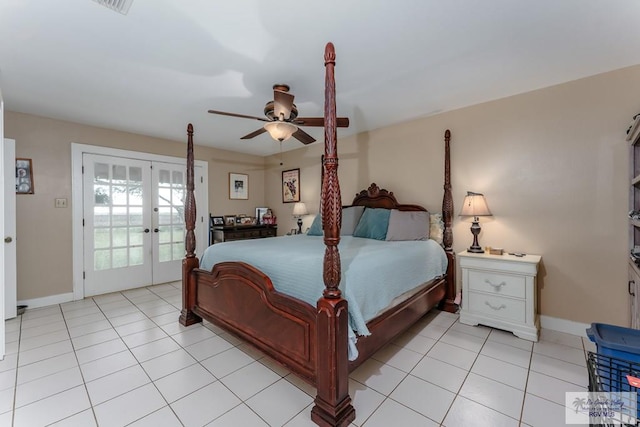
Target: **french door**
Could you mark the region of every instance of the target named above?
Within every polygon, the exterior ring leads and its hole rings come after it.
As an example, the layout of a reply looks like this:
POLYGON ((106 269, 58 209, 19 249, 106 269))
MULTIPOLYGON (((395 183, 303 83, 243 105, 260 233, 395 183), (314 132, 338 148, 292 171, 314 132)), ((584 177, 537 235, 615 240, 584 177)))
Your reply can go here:
POLYGON ((186 195, 186 173, 184 165, 94 154, 83 153, 84 276, 84 295, 88 296, 179 280, 181 276, 181 262, 184 257, 184 202, 186 195))

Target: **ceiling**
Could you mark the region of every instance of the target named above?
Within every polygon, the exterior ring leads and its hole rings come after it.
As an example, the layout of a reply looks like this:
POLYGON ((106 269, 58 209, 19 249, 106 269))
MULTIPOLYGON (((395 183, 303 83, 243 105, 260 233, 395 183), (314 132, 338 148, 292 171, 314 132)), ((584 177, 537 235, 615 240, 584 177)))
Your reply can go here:
MULTIPOLYGON (((238 138, 259 128, 263 122, 208 114, 208 108, 261 117, 265 102, 273 99, 273 83, 290 84, 300 116, 323 116, 324 77, 323 54, 327 40, 336 44, 337 115, 350 117, 351 127, 338 130, 338 136, 345 136, 640 63, 640 0, 548 0, 526 1, 500 0, 367 0, 282 0, 275 2, 256 0, 212 1, 135 0, 126 16, 88 0, 0 0, 0 88, 8 110, 185 142, 188 122, 195 126, 195 143, 259 155, 279 153, 280 145, 265 133, 249 141, 238 138)), ((282 143, 283 151, 298 148, 303 145, 293 139, 282 143)), ((303 128, 321 142, 323 138, 323 128, 303 128)))

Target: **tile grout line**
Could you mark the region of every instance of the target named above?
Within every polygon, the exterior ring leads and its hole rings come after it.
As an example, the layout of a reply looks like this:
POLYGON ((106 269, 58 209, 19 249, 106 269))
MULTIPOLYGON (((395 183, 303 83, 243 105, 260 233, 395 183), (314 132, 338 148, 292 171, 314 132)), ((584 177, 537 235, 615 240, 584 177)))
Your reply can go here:
MULTIPOLYGON (((470 374, 472 369, 479 357, 482 350, 486 344, 492 331, 489 331, 482 345, 478 351, 475 358, 473 362, 469 368, 455 395, 455 396, 445 414, 441 423, 440 421, 440 426, 444 426, 444 422, 446 418, 451 410, 456 400, 460 396, 466 399, 466 397, 460 395, 460 391, 461 391, 470 374)), ((459 323, 459 315, 456 321, 452 325, 445 333, 446 334, 456 322, 459 323)))
POLYGON ((18 339, 18 343, 16 353, 16 357, 15 376, 14 381, 13 400, 12 404, 11 425, 13 426, 15 423, 16 409, 17 391, 18 385, 17 380, 19 369, 19 361, 20 349, 22 333, 22 324, 23 316, 21 313, 19 322, 18 339))
MULTIPOLYGON (((90 395, 88 391, 87 384, 84 377, 84 373, 82 371, 80 362, 77 356, 77 352, 71 336, 65 315, 61 305, 59 305, 63 317, 69 338, 73 351, 74 356, 76 360, 78 370, 79 370, 85 392, 90 405, 91 412, 96 425, 99 425, 92 400, 90 395)), ((69 418, 81 412, 79 412, 63 419, 69 418)), ((96 307, 97 305, 92 297, 91 299, 96 307)), ((61 421, 62 420, 57 420, 53 422, 61 421)))

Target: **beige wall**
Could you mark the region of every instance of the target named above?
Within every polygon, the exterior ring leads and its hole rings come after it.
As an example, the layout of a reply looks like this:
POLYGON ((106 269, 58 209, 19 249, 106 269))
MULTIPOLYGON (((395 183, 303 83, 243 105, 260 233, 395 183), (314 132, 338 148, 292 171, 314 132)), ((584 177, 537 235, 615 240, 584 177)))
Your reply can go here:
MULTIPOLYGON (((624 133, 633 115, 640 112, 640 66, 636 66, 377 130, 339 140, 340 173, 343 203, 348 204, 356 192, 373 182, 394 192, 400 202, 421 204, 433 211, 440 211, 443 179, 443 133, 447 128, 452 130, 452 183, 456 216, 466 191, 483 192, 495 217, 481 223, 480 245, 543 255, 539 279, 539 312, 544 315, 585 323, 600 322, 624 325, 629 323, 626 267, 628 243, 628 146, 624 139, 624 133)), ((283 167, 278 167, 279 157, 267 158, 266 189, 266 202, 278 216, 280 234, 296 225, 291 217, 292 204, 282 204, 280 190, 280 174, 282 169, 301 168, 302 199, 315 214, 319 203, 321 143, 283 154, 283 167)), ((471 244, 470 222, 454 218, 454 249, 460 252, 471 244)), ((313 218, 311 214, 304 222, 308 228, 313 218)))
MULTIPOLYGON (((184 141, 177 142, 18 113, 5 112, 5 138, 16 139, 16 157, 33 158, 34 183, 35 195, 17 195, 17 254, 18 300, 25 300, 72 292, 72 230, 71 189, 71 143, 81 143, 184 158, 186 154, 186 123, 184 141), (69 208, 54 208, 54 198, 68 198, 69 208)), ((209 206, 203 210, 216 214, 255 213, 255 207, 264 206, 264 158, 205 147, 197 145, 194 150, 196 159, 208 161, 209 181, 209 206), (228 200, 228 172, 245 173, 249 175, 249 200, 228 200)), ((194 142, 204 139, 195 128, 194 142)), ((203 212, 202 207, 198 207, 199 212, 203 212)))

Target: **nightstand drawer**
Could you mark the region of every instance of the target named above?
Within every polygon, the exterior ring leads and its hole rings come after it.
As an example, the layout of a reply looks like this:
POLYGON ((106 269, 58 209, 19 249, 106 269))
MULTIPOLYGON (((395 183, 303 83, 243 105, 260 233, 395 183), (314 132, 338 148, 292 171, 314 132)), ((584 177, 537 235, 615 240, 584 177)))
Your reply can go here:
POLYGON ((498 295, 502 295, 520 298, 525 298, 526 280, 524 276, 517 276, 505 274, 493 273, 475 270, 469 270, 469 291, 475 291, 486 292, 498 295))
POLYGON ((471 312, 482 314, 496 318, 502 318, 519 322, 525 322, 525 300, 517 300, 481 293, 469 292, 467 309, 471 312))

